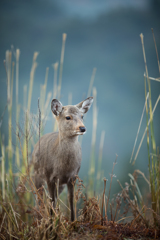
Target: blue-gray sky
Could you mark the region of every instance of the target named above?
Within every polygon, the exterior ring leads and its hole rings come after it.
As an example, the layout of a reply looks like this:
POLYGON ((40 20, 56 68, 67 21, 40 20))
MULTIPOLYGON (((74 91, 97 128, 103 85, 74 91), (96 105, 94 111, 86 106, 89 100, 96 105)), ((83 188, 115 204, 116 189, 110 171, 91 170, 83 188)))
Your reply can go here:
POLYGON ((82 19, 92 19, 92 20, 96 18, 100 15, 107 12, 111 12, 120 8, 124 8, 128 9, 129 8, 133 8, 137 10, 142 9, 142 10, 147 9, 150 7, 150 1, 148 0, 138 0, 134 1, 122 0, 121 1, 117 0, 111 0, 105 1, 107 0, 101 0, 100 2, 96 0, 86 0, 78 1, 70 0, 66 1, 64 0, 60 0, 62 1, 58 1, 58 5, 62 8, 65 9, 65 13, 70 17, 79 17, 82 19))

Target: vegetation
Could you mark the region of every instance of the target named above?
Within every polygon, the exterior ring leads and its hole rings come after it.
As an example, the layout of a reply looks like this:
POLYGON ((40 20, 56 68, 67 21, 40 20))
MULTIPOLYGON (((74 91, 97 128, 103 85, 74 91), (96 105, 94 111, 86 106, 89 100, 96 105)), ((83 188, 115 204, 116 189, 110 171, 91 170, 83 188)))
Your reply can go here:
MULTIPOLYGON (((93 131, 89 174, 88 183, 83 184, 83 181, 77 176, 75 192, 75 206, 76 220, 72 224, 69 220, 69 211, 66 194, 65 192, 58 198, 56 208, 53 210, 46 186, 37 191, 34 184, 33 177, 33 170, 30 161, 31 152, 34 145, 38 138, 43 134, 46 117, 49 112, 51 99, 52 97, 60 99, 61 95, 62 76, 65 47, 66 34, 63 34, 62 49, 61 53, 60 66, 56 62, 53 66, 54 72, 53 92, 46 93, 49 68, 46 69, 46 74, 44 83, 41 87, 40 96, 38 100, 37 115, 31 113, 32 92, 37 62, 38 52, 34 53, 32 66, 30 74, 30 81, 27 97, 27 87, 24 85, 24 95, 23 106, 19 102, 19 64, 20 50, 17 49, 15 55, 15 63, 12 61, 13 51, 6 51, 6 59, 4 63, 7 77, 7 103, 0 121, 0 129, 2 126, 4 113, 8 108, 8 136, 0 135, 1 158, 0 169, 0 239, 103 239, 154 239, 158 239, 160 235, 160 157, 159 150, 156 146, 154 134, 153 115, 160 99, 159 97, 153 109, 152 108, 151 91, 150 80, 160 81, 158 78, 154 79, 148 76, 143 37, 141 33, 141 39, 145 65, 145 103, 131 158, 131 163, 134 152, 144 112, 146 110, 147 125, 133 162, 133 165, 136 160, 143 140, 147 132, 148 159, 149 161, 149 173, 150 179, 148 180, 140 170, 136 170, 132 175, 129 172, 130 184, 126 182, 124 188, 118 179, 121 190, 112 201, 110 195, 114 173, 117 161, 117 155, 113 166, 110 181, 110 186, 106 193, 106 178, 103 179, 104 183, 104 187, 103 192, 96 196, 95 189, 98 190, 100 186, 100 178, 102 171, 101 166, 105 132, 102 131, 99 151, 98 166, 98 172, 95 171, 95 145, 96 137, 97 117, 96 89, 93 85, 96 69, 93 70, 89 88, 88 95, 92 92, 94 97, 93 114, 93 131), (147 207, 137 183, 137 177, 138 173, 142 175, 149 185, 151 196, 151 202, 147 207), (14 70, 16 77, 16 126, 13 126, 12 112, 13 108, 12 102, 13 98, 14 70), (20 117, 23 111, 24 118, 21 125, 20 117), (14 133, 16 137, 16 147, 13 145, 14 133), (54 216, 49 215, 51 207, 54 213, 54 216), (5 147, 5 138, 7 138, 8 143, 5 147), (58 71, 59 66, 59 81, 57 81, 58 71), (43 191, 43 199, 41 196, 40 191, 43 191), (17 166, 17 170, 13 169, 13 166, 17 166), (84 190, 86 185, 87 191, 84 190)), ((160 65, 154 35, 153 33, 158 63, 160 73, 160 65)), ((53 122, 53 131, 57 129, 56 122, 53 122)), ((71 96, 69 96, 69 103, 71 103, 71 96)))

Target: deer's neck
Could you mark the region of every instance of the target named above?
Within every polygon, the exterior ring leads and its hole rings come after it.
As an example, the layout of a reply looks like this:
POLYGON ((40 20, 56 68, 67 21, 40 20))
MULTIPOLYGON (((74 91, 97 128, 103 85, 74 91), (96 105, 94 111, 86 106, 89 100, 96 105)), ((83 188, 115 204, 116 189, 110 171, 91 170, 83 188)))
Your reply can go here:
POLYGON ((62 136, 59 132, 58 139, 58 141, 59 149, 63 150, 63 149, 67 150, 71 150, 74 149, 74 145, 75 147, 78 143, 78 136, 66 137, 62 136))

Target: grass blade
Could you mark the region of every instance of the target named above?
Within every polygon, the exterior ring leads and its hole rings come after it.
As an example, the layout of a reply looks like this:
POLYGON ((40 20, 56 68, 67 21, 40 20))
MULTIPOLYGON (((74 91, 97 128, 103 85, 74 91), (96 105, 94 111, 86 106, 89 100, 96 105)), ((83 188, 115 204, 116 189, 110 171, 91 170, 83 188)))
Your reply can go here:
POLYGON ((61 54, 60 65, 59 78, 58 93, 58 99, 60 100, 61 91, 62 79, 63 65, 64 59, 65 45, 66 40, 67 36, 67 34, 63 33, 62 40, 62 47, 61 54))
POLYGON ((131 163, 134 152, 136 145, 139 133, 140 130, 143 117, 147 102, 149 95, 149 93, 147 93, 147 94, 144 106, 141 117, 138 129, 135 141, 134 146, 133 148, 131 157, 130 162, 131 163))
POLYGON ((93 85, 95 77, 96 71, 98 69, 94 68, 93 69, 93 70, 91 78, 89 87, 87 97, 90 97, 91 95, 93 85))

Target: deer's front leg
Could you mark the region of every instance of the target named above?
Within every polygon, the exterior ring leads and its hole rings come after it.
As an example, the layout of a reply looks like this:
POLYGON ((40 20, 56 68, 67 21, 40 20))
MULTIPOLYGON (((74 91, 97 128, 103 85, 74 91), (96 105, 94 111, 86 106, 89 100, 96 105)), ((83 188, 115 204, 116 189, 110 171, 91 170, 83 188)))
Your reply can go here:
POLYGON ((68 195, 69 201, 71 212, 71 221, 74 221, 75 218, 74 213, 74 186, 75 182, 74 184, 75 178, 73 178, 67 183, 68 191, 68 195))
MULTIPOLYGON (((52 200, 52 205, 54 209, 56 205, 56 200, 57 196, 56 187, 55 181, 50 181, 52 182, 48 181, 47 182, 48 188, 50 196, 52 200)), ((52 208, 51 210, 51 214, 53 214, 52 208)))

